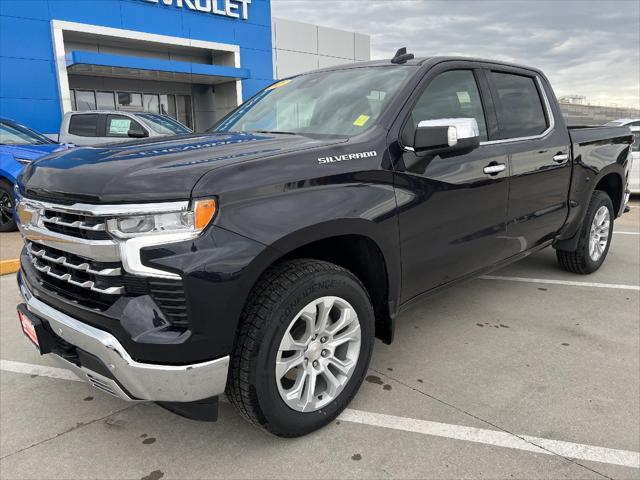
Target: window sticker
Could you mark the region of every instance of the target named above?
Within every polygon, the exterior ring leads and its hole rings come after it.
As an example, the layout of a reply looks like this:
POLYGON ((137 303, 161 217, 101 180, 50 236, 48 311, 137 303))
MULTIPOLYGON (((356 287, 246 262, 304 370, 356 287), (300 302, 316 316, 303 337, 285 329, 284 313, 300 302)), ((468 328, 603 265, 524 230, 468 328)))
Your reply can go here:
POLYGON ((458 99, 460 104, 471 103, 471 99, 469 93, 466 91, 458 91, 457 94, 458 99))
POLYGON ((286 79, 273 84, 265 89, 266 90, 268 91, 271 90, 281 87, 291 82, 291 80, 290 79, 286 79))
POLYGON ((353 123, 353 125, 361 127, 365 125, 370 118, 370 116, 366 115, 360 115, 353 123))
POLYGON ((131 119, 111 119, 109 126, 109 134, 116 135, 127 135, 130 128, 131 123, 131 119))

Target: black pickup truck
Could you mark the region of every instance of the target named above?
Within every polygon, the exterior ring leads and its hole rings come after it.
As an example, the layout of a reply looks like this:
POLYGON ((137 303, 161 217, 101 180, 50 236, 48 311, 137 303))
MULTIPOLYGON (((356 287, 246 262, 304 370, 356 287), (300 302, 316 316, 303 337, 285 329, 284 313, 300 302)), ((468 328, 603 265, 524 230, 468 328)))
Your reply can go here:
POLYGON ((78 149, 52 155, 28 166, 16 186, 18 223, 25 241, 18 281, 25 302, 18 307, 22 329, 42 354, 50 354, 99 389, 129 401, 153 401, 172 411, 192 418, 215 420, 218 396, 225 393, 246 419, 276 435, 300 436, 330 423, 353 398, 366 374, 375 338, 391 343, 396 320, 405 306, 458 282, 491 271, 546 247, 555 247, 561 268, 584 275, 599 269, 608 252, 614 219, 625 211, 632 136, 626 127, 567 128, 549 83, 540 70, 493 61, 448 57, 416 58, 401 51, 392 59, 330 68, 278 81, 241 105, 206 133, 78 149))

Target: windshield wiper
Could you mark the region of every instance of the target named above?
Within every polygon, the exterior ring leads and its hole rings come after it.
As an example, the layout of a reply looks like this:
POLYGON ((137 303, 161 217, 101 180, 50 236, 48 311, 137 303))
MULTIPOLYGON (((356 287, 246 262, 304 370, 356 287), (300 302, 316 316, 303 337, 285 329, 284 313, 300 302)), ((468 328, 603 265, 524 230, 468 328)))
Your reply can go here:
POLYGON ((297 135, 301 135, 300 133, 283 131, 275 131, 257 130, 259 131, 254 131, 254 133, 274 134, 278 134, 297 135))

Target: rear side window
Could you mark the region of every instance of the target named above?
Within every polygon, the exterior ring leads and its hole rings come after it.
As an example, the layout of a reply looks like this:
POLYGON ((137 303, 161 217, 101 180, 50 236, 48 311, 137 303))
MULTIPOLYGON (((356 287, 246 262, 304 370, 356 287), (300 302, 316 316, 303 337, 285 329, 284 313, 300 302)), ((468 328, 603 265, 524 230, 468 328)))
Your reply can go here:
POLYGON ((540 95, 534 79, 527 76, 496 72, 490 72, 490 78, 498 97, 496 103, 497 116, 502 139, 525 137, 539 135, 547 129, 548 125, 540 95))
POLYGON ((69 133, 73 135, 85 137, 98 137, 98 114, 77 114, 71 116, 69 124, 69 133))
POLYGON ((107 117, 106 130, 107 137, 128 137, 129 130, 144 131, 143 127, 137 122, 129 117, 118 115, 110 115, 107 117))

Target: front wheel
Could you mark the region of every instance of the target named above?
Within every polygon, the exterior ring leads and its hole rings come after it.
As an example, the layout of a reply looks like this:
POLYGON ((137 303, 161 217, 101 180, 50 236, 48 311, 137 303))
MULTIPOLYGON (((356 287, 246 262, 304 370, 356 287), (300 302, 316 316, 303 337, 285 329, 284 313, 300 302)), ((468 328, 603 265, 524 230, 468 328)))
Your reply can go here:
POLYGON ((14 198, 12 185, 4 180, 0 180, 0 232, 9 232, 17 229, 14 217, 14 198))
POLYGON ((573 273, 588 274, 597 270, 603 263, 608 253, 613 231, 614 216, 613 207, 610 197, 604 192, 596 190, 593 194, 580 230, 578 243, 576 249, 572 251, 556 250, 557 259, 562 268, 573 273))
POLYGON ((274 434, 285 437, 297 437, 318 429, 334 420, 354 397, 366 373, 371 356, 374 334, 374 313, 368 294, 359 280, 350 272, 334 264, 310 259, 302 259, 286 262, 270 269, 256 285, 244 310, 238 336, 232 357, 227 388, 228 397, 246 419, 274 434))

